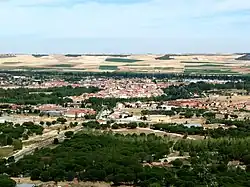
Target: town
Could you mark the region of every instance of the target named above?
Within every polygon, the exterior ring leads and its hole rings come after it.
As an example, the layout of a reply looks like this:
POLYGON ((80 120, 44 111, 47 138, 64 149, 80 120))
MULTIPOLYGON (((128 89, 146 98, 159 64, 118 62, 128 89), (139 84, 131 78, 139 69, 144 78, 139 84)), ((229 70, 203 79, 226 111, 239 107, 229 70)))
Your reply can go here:
MULTIPOLYGON (((122 136, 134 138, 138 136, 150 138, 150 136, 155 135, 164 141, 168 141, 169 148, 156 157, 142 157, 142 167, 182 169, 186 165, 193 164, 189 161, 194 156, 187 150, 171 145, 173 140, 175 145, 190 141, 214 141, 223 143, 222 139, 232 138, 247 141, 250 134, 249 128, 250 122, 250 81, 248 77, 214 76, 195 77, 186 75, 182 77, 178 75, 155 76, 129 75, 116 75, 110 76, 106 74, 73 74, 61 73, 15 72, 8 71, 0 73, 0 157, 1 163, 6 163, 0 167, 0 171, 8 174, 18 183, 32 183, 37 185, 55 180, 49 176, 43 172, 28 168, 24 172, 21 170, 15 171, 13 167, 29 167, 23 163, 33 154, 40 154, 48 148, 55 150, 71 139, 80 138, 82 133, 95 139, 94 133, 112 133, 116 136, 122 136), (31 179, 26 179, 31 173, 31 179)), ((244 155, 228 158, 227 165, 236 168, 240 168, 242 172, 250 170, 248 161, 243 159, 249 154, 247 151, 244 155)), ((65 180, 72 181, 76 185, 82 180, 74 174, 70 179, 60 176, 59 183, 65 180)), ((110 179, 115 184, 131 184, 130 180, 126 182, 122 179, 110 179)), ((88 177, 87 181, 95 181, 88 177)), ((215 162, 222 162, 218 158, 215 162)), ((141 186, 148 186, 146 183, 141 186)))

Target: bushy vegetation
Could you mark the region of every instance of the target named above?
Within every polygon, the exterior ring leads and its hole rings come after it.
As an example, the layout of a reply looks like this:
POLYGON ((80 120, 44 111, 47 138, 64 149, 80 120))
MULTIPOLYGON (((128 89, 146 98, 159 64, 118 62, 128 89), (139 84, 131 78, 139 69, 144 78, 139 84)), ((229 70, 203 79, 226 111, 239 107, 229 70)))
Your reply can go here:
POLYGON ((34 135, 32 134, 41 135, 43 132, 43 127, 39 125, 36 125, 32 122, 24 122, 22 125, 18 124, 14 124, 11 122, 6 122, 2 124, 0 124, 0 146, 13 145, 15 144, 15 141, 13 140, 28 139, 28 137, 34 135))

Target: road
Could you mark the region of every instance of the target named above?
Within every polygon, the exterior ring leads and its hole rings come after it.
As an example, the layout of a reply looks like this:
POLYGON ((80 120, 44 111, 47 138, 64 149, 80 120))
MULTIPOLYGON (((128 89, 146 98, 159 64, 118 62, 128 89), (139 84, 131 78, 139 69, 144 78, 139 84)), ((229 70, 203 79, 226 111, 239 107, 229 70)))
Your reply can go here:
POLYGON ((102 114, 106 106, 104 105, 103 104, 102 108, 98 114, 97 113, 96 120, 99 120, 102 116, 102 114))
POLYGON ((24 155, 32 154, 35 150, 37 148, 41 149, 39 148, 45 147, 53 143, 54 139, 54 138, 58 138, 59 141, 62 141, 64 138, 64 133, 68 131, 73 131, 75 133, 80 132, 78 131, 82 130, 82 126, 76 126, 78 127, 74 127, 74 128, 62 131, 58 134, 50 136, 37 143, 35 143, 31 145, 25 147, 21 150, 13 154, 12 156, 14 156, 16 162, 21 159, 24 155))

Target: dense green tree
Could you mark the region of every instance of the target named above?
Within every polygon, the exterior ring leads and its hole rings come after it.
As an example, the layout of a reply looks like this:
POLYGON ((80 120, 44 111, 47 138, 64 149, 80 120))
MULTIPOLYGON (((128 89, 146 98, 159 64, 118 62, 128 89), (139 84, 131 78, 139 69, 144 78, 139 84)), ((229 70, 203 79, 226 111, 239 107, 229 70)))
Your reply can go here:
POLYGON ((8 177, 9 176, 1 175, 0 176, 0 186, 3 187, 15 187, 16 186, 16 182, 8 177))
POLYGON ((54 138, 53 143, 54 144, 59 144, 59 142, 58 138, 54 138))
POLYGON ((65 138, 71 138, 73 136, 74 132, 72 131, 68 131, 63 134, 67 137, 65 138))
POLYGON ((19 140, 13 140, 13 144, 14 150, 21 150, 22 148, 22 142, 19 140))

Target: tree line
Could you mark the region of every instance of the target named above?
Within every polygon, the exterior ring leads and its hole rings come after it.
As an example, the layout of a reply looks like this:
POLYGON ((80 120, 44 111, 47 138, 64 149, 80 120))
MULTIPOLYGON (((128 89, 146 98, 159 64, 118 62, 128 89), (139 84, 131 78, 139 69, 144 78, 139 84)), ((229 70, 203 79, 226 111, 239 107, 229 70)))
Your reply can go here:
MULTIPOLYGON (((26 156, 16 163, 12 162, 7 165, 4 164, 0 165, 0 171, 7 173, 11 176, 17 176, 21 175, 30 176, 32 180, 53 181, 71 181, 75 178, 81 181, 101 181, 112 182, 116 185, 126 184, 127 185, 135 185, 144 187, 153 186, 186 186, 190 187, 197 186, 236 186, 238 187, 249 186, 250 174, 250 143, 249 138, 240 139, 231 139, 223 138, 215 140, 211 139, 203 140, 179 140, 175 142, 165 137, 158 137, 154 134, 126 135, 107 133, 83 133, 81 132, 66 140, 54 149, 44 148, 40 150, 36 150, 34 154, 26 156), (183 155, 189 155, 171 162, 166 162, 167 167, 160 167, 153 164, 156 162, 160 162, 159 159, 167 158, 171 151, 179 152, 180 157, 183 155), (230 163, 235 160, 240 162, 240 165, 246 165, 246 170, 242 167, 232 166, 230 163)), ((3 160, 0 162, 4 163, 7 161, 3 160)))
POLYGON ((66 97, 71 96, 78 96, 84 93, 94 93, 98 91, 99 91, 99 89, 95 87, 76 87, 74 88, 70 86, 66 86, 64 87, 58 87, 39 89, 41 88, 29 88, 5 89, 1 89, 0 87, 0 102, 3 103, 13 103, 23 105, 27 105, 48 104, 61 104, 69 102, 72 102, 72 100, 66 97))

